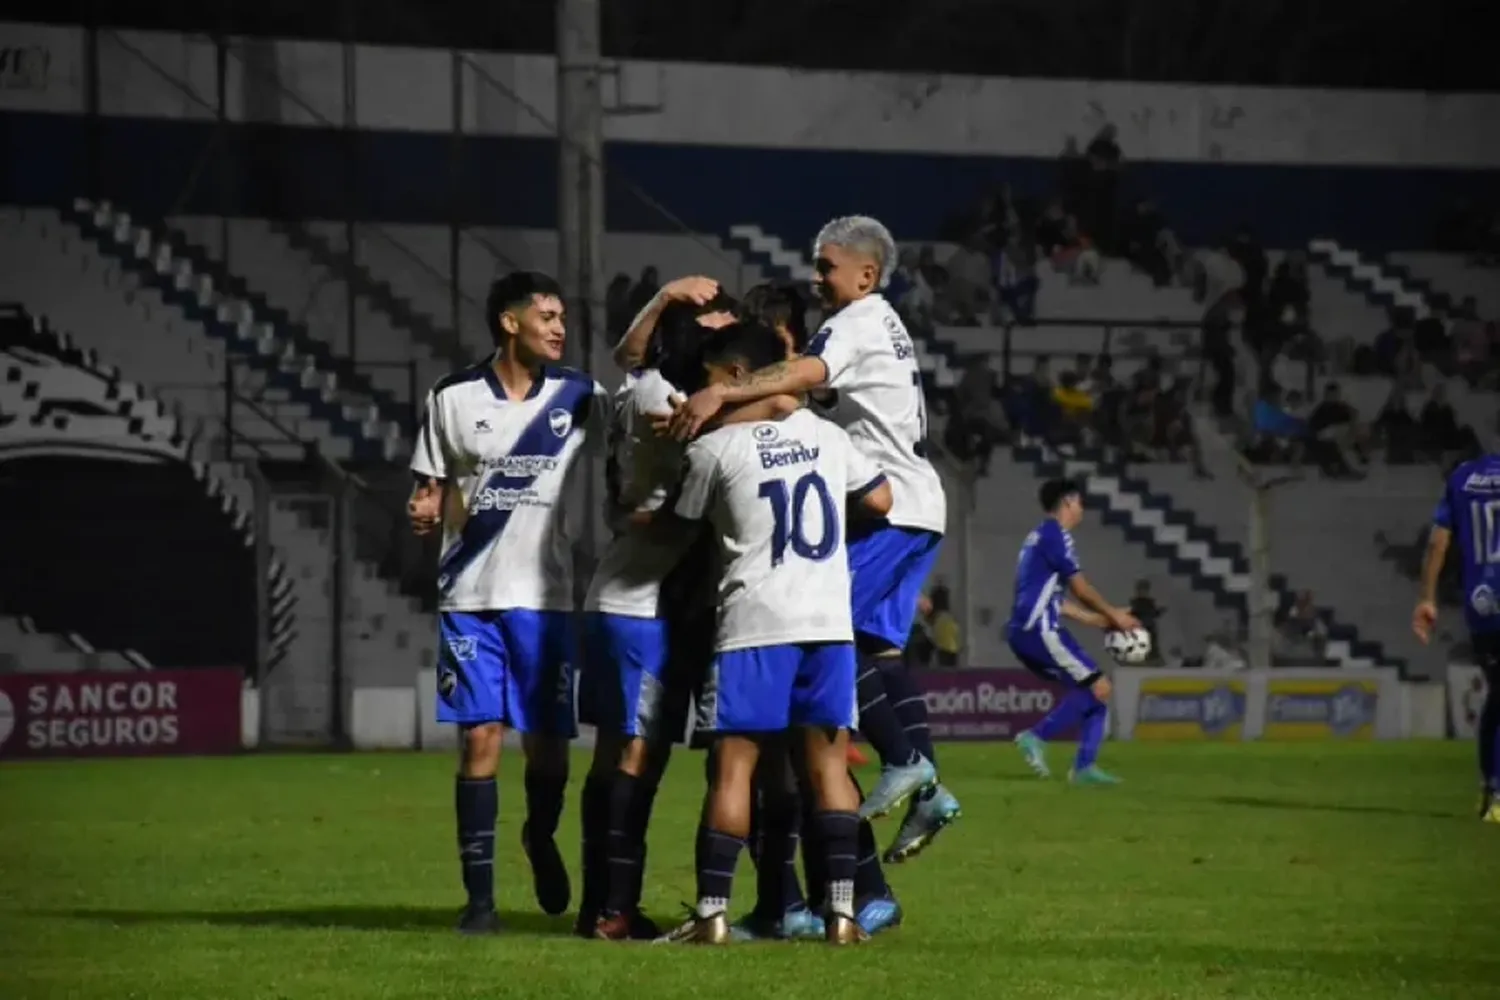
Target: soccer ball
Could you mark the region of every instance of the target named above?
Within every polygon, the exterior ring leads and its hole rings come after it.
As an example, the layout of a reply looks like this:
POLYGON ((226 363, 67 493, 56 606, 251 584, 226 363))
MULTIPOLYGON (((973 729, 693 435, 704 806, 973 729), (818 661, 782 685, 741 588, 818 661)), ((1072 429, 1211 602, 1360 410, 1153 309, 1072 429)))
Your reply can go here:
POLYGON ((1135 665, 1144 662, 1151 652, 1152 647, 1150 635, 1146 630, 1138 628, 1127 631, 1108 631, 1105 636, 1105 646, 1112 658, 1118 663, 1124 665, 1135 665))

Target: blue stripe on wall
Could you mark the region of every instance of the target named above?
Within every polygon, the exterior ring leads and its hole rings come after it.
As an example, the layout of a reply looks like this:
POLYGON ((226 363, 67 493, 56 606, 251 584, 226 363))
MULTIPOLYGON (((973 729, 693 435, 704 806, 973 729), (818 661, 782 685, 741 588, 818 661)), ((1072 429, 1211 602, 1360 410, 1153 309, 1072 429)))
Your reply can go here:
MULTIPOLYGON (((144 214, 182 213, 341 219, 352 201, 357 217, 388 222, 443 223, 453 217, 453 190, 460 191, 463 221, 475 225, 551 228, 556 220, 556 143, 549 139, 467 136, 457 156, 452 138, 441 134, 369 131, 350 135, 332 130, 246 125, 227 125, 216 139, 213 122, 118 118, 90 119, 81 116, 0 113, 9 154, 0 173, 5 203, 56 204, 88 191, 90 143, 106 168, 99 193, 144 214), (351 145, 359 157, 359 175, 351 180, 345 167, 351 145)), ((613 142, 606 146, 608 227, 620 231, 669 231, 676 228, 635 196, 623 179, 635 183, 699 232, 722 232, 734 224, 754 222, 792 242, 806 242, 831 215, 857 211, 881 216, 902 239, 935 239, 943 220, 970 205, 982 192, 1009 180, 1019 191, 1046 192, 1054 186, 1055 162, 1039 159, 767 149, 613 142)), ((1271 245, 1289 246, 1331 235, 1368 250, 1422 247, 1437 216, 1461 197, 1483 202, 1500 183, 1500 171, 1362 167, 1305 167, 1142 162, 1127 167, 1126 193, 1154 196, 1185 240, 1201 244, 1247 222, 1271 245)))

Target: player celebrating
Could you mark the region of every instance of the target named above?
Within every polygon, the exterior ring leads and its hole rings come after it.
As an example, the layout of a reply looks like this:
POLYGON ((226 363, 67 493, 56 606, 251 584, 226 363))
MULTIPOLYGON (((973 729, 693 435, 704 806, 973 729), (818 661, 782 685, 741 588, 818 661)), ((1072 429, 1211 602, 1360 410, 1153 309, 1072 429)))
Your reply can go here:
MULTIPOLYGON (((726 914, 736 862, 749 834, 752 778, 763 745, 797 726, 826 864, 828 911, 825 920, 827 941, 845 943, 865 939, 854 915, 854 877, 859 799, 847 769, 847 740, 855 706, 855 657, 850 612, 850 583, 842 520, 846 498, 878 516, 890 508, 890 491, 879 471, 853 447, 845 431, 801 410, 778 423, 739 424, 712 431, 692 443, 675 515, 690 521, 707 520, 718 539, 723 562, 715 658, 699 700, 698 727, 714 734, 714 773, 697 839, 698 902, 692 917, 664 941, 726 943, 732 935, 726 914)), ((721 331, 705 349, 710 384, 729 383, 785 356, 776 333, 760 324, 744 323, 721 331)))
POLYGON ((460 861, 468 900, 458 926, 465 934, 497 931, 493 883, 494 842, 498 803, 496 776, 504 728, 519 731, 526 757, 523 844, 533 870, 535 895, 544 912, 559 915, 569 906, 571 887, 555 838, 567 781, 568 742, 575 733, 572 698, 573 555, 565 500, 572 475, 587 473, 582 448, 601 445, 608 400, 600 386, 585 374, 552 365, 561 360, 565 338, 561 289, 553 279, 533 272, 515 272, 491 284, 485 310, 497 348, 493 358, 439 381, 430 392, 411 467, 418 480, 407 509, 415 532, 423 535, 441 523, 444 541, 437 576, 440 633, 437 720, 461 728, 461 756, 455 792, 460 861))
POLYGON ((1041 486, 1040 502, 1048 517, 1025 539, 1019 556, 1012 612, 1007 628, 1008 644, 1026 667, 1046 679, 1063 682, 1073 688, 1036 728, 1019 734, 1015 741, 1031 768, 1044 777, 1049 775, 1044 753, 1045 740, 1078 724, 1082 733, 1070 779, 1080 784, 1114 784, 1119 781, 1094 764, 1104 736, 1110 682, 1060 623, 1060 615, 1093 627, 1126 630, 1140 627, 1134 616, 1108 603, 1082 575, 1070 531, 1083 519, 1082 490, 1069 480, 1052 480, 1041 486), (1068 592, 1087 608, 1065 597, 1068 592))
MULTIPOLYGON (((649 339, 643 367, 631 372, 616 396, 611 426, 608 484, 615 534, 596 571, 586 601, 589 653, 581 683, 582 720, 598 727, 594 761, 583 791, 584 889, 577 930, 580 934, 611 940, 657 936, 653 924, 639 912, 646 833, 655 794, 673 742, 683 737, 694 674, 673 666, 703 667, 681 662, 691 639, 684 636, 682 619, 670 620, 668 605, 692 603, 691 593, 712 585, 685 558, 698 539, 698 531, 653 531, 648 521, 677 484, 683 465, 683 447, 653 431, 652 416, 671 414, 670 400, 703 384, 702 346, 707 331, 734 320, 716 286, 705 278, 687 278, 666 286, 667 308, 644 310, 623 344, 628 353, 643 330, 649 339), (675 601, 668 600, 669 577, 686 572, 675 601)), ((790 397, 773 397, 727 415, 724 422, 780 418, 798 407, 790 397)))
POLYGON ((1482 782, 1480 816, 1485 822, 1500 823, 1500 454, 1492 454, 1459 464, 1448 477, 1443 494, 1433 514, 1432 527, 1422 570, 1420 596, 1413 613, 1413 629, 1423 644, 1430 641, 1438 616, 1437 586, 1453 537, 1457 537, 1464 597, 1464 613, 1475 657, 1486 681, 1487 692, 1478 725, 1479 764, 1482 782))
POLYGON ((848 541, 854 627, 859 651, 859 728, 883 759, 882 777, 860 810, 866 818, 884 815, 921 790, 886 856, 889 861, 913 857, 960 814, 958 801, 938 783, 925 701, 906 672, 901 655, 915 616, 917 599, 936 559, 946 523, 945 495, 939 476, 926 457, 926 406, 913 344, 899 316, 879 292, 895 269, 897 249, 888 229, 872 217, 850 216, 829 221, 816 238, 814 286, 830 315, 803 355, 753 374, 742 384, 708 386, 675 412, 673 429, 679 438, 689 438, 726 403, 742 403, 769 395, 831 390, 833 419, 846 429, 857 447, 891 477, 894 504, 888 519, 855 529, 848 541))

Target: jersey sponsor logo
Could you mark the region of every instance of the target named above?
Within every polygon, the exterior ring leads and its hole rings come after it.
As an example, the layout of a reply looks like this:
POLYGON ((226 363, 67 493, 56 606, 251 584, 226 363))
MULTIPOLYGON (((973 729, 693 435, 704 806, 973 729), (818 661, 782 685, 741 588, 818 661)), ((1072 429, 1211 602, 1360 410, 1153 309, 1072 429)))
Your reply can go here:
POLYGON ((779 431, 775 426, 767 424, 756 425, 753 431, 753 435, 758 445, 765 445, 776 441, 779 435, 779 431))
POLYGON ((548 424, 554 435, 560 438, 566 437, 572 429, 573 419, 571 412, 563 408, 554 408, 548 412, 548 424))
POLYGON ((1500 604, 1493 589, 1485 584, 1481 584, 1473 590, 1470 596, 1470 606, 1477 616, 1488 617, 1500 614, 1500 604))
POLYGON ((766 470, 804 463, 816 462, 821 448, 804 446, 797 442, 785 442, 783 446, 773 450, 763 450, 759 454, 761 468, 766 470))
POLYGON ((893 353, 898 360, 909 360, 915 356, 914 346, 908 334, 896 316, 888 313, 883 319, 883 324, 890 341, 893 353))
POLYGON ((1500 492, 1500 474, 1473 472, 1468 476, 1462 488, 1464 490, 1479 492, 1500 492))
POLYGON ((482 458, 477 463, 479 471, 494 471, 504 476, 518 478, 532 478, 556 468, 559 462, 558 457, 542 455, 518 455, 514 454, 482 458))
POLYGON ((490 423, 487 419, 480 419, 475 421, 474 432, 478 434, 490 433, 492 429, 490 423))
POLYGON ((488 511, 511 510, 525 506, 551 506, 533 486, 516 488, 498 487, 484 487, 476 491, 469 505, 469 513, 472 515, 488 511))

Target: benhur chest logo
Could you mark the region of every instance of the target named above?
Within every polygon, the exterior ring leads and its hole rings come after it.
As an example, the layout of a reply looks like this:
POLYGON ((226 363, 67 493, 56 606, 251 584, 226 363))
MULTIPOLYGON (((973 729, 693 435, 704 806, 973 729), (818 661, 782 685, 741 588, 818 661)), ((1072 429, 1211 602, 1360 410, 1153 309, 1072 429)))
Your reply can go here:
POLYGON ((548 412, 548 424, 551 430, 557 437, 562 438, 566 437, 572 429, 573 423, 572 413, 563 408, 554 408, 548 412))
POLYGON ((1245 719, 1247 699, 1244 684, 1238 681, 1220 682, 1193 680, 1159 679, 1142 682, 1134 735, 1142 739, 1240 739, 1245 719))

